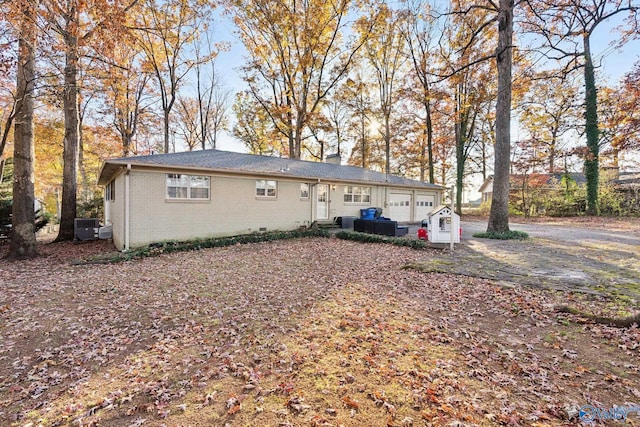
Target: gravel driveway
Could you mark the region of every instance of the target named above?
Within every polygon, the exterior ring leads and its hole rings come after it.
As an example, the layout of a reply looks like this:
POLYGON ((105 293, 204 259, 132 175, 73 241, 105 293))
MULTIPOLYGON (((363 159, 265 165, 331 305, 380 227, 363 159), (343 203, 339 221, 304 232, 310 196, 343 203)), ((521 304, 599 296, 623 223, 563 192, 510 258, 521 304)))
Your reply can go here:
POLYGON ((509 241, 475 238, 473 234, 486 230, 487 220, 462 220, 461 225, 463 230, 462 243, 456 246, 454 253, 444 250, 442 256, 422 260, 422 269, 447 272, 497 280, 510 284, 518 284, 617 296, 630 299, 631 304, 637 305, 640 300, 640 227, 616 227, 604 219, 585 224, 552 224, 511 222, 510 229, 527 232, 531 238, 525 241, 509 241))

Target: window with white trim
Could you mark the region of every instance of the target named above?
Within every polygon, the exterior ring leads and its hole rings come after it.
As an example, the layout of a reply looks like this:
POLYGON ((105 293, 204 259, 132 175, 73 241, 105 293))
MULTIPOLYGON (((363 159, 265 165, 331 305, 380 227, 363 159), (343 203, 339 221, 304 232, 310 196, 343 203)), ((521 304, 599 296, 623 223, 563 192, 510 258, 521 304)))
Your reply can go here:
POLYGON ((310 194, 310 187, 308 183, 301 183, 300 188, 300 199, 308 199, 310 194))
POLYGON ((256 180, 256 197, 265 198, 275 198, 277 195, 277 181, 273 180, 256 180))
POLYGON ((371 199, 371 187, 351 186, 346 186, 344 194, 344 203, 370 203, 371 199))
POLYGON ((111 202, 115 200, 115 180, 111 180, 105 187, 105 200, 107 201, 111 201, 111 202))
POLYGON ((209 200, 210 196, 210 177, 206 176, 181 174, 167 174, 166 186, 167 190, 166 194, 168 199, 199 200, 209 200))

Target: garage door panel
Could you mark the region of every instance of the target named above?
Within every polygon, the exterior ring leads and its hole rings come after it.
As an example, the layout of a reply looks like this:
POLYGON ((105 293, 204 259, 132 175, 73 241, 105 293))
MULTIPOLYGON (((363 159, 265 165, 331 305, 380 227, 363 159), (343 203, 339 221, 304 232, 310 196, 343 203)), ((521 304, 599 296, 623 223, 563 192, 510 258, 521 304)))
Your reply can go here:
POLYGON ((417 195, 416 198, 414 218, 417 221, 428 218, 429 214, 435 207, 435 196, 431 195, 417 195))
POLYGON ((391 193, 389 197, 388 207, 389 213, 385 216, 387 216, 393 220, 401 222, 406 222, 411 220, 411 216, 412 196, 409 194, 391 193))

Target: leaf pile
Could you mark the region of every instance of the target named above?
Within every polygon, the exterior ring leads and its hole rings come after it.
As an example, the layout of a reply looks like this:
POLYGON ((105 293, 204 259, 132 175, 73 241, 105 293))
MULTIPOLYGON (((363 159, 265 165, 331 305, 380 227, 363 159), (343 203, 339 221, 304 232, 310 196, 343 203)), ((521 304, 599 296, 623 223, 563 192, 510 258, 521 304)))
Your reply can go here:
POLYGON ((53 254, 38 260, 0 263, 0 425, 203 426, 283 426, 578 425, 578 407, 589 404, 606 407, 640 403, 640 335, 637 328, 610 328, 554 309, 564 295, 500 286, 488 280, 442 274, 429 274, 401 268, 426 254, 401 247, 319 238, 305 238, 168 254, 111 265, 69 265, 83 249, 87 255, 107 250, 98 244, 52 246, 42 249, 53 254))

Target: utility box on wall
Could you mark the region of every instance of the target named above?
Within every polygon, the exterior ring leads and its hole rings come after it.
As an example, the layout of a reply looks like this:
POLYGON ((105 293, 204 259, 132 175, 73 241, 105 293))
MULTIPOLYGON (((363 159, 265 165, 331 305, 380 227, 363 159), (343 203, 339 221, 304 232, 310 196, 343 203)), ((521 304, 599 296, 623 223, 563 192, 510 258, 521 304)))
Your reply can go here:
POLYGON ((428 222, 428 241, 435 243, 450 243, 453 236, 453 243, 460 243, 460 219, 459 215, 452 211, 450 207, 446 206, 439 206, 432 211, 429 215, 428 222))

